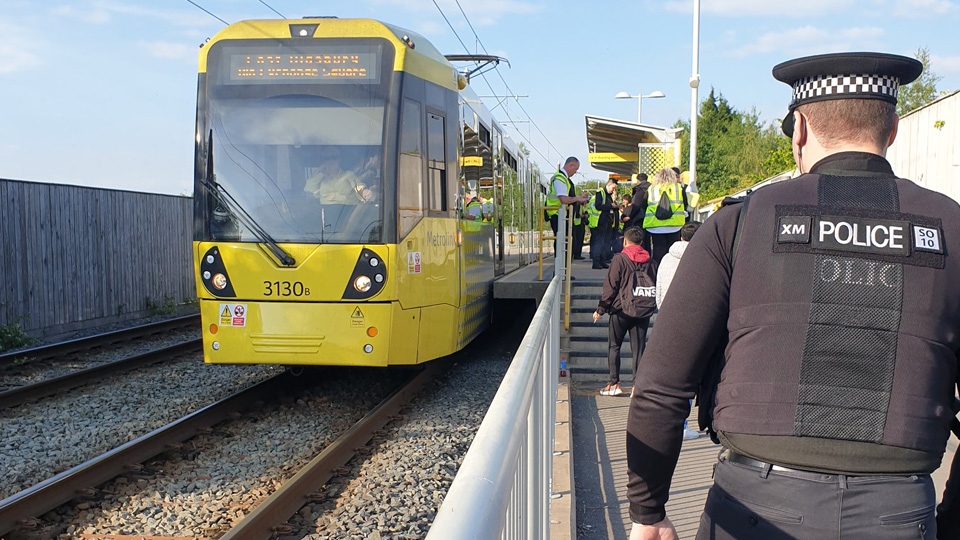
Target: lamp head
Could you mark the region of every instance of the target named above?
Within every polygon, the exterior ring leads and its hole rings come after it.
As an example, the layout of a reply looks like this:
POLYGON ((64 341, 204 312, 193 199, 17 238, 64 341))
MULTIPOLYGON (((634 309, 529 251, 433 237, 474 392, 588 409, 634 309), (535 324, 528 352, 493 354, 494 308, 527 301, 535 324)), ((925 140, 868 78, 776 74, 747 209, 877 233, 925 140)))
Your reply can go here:
POLYGON ((620 91, 614 97, 617 99, 626 99, 634 97, 629 94, 629 93, 620 91))

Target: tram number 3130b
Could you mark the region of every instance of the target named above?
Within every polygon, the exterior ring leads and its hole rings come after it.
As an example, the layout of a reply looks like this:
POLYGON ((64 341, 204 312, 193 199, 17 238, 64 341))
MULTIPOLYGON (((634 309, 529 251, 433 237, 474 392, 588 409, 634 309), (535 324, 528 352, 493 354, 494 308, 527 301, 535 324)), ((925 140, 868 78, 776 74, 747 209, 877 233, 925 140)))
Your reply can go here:
POLYGON ((310 289, 305 287, 303 283, 298 281, 294 282, 284 281, 264 281, 264 296, 282 296, 286 297, 293 296, 297 297, 310 295, 310 289))

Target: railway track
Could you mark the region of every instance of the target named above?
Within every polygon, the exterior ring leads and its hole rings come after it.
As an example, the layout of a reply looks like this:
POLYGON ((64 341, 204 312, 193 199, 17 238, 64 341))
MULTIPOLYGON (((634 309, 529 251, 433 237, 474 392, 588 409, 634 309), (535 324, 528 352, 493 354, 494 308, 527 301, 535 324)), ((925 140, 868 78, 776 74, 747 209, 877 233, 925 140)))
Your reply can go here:
MULTIPOLYGON (((480 340, 461 353, 426 366, 440 370, 442 361, 452 367, 438 379, 428 373, 417 376, 421 392, 410 386, 399 389, 413 370, 352 370, 345 368, 308 370, 300 377, 285 374, 274 397, 267 393, 244 406, 218 416, 229 421, 190 430, 195 437, 187 433, 154 447, 142 465, 132 463, 143 456, 120 455, 112 466, 114 479, 90 487, 98 478, 79 481, 78 472, 95 459, 55 476, 77 483, 60 483, 63 490, 53 498, 38 493, 26 512, 5 505, 52 481, 36 475, 0 504, 0 537, 10 540, 176 538, 198 540, 226 538, 312 538, 317 540, 422 537, 427 531, 513 355, 509 328, 519 326, 517 341, 524 325, 515 323, 497 334, 498 340, 480 340), (57 509, 39 501, 64 501, 57 509), (405 406, 399 403, 414 394, 418 396, 405 406)), ((159 401, 175 399, 180 390, 167 386, 159 401)))
POLYGON ((359 453, 368 451, 364 446, 373 438, 374 434, 388 423, 423 387, 436 379, 450 367, 451 362, 442 360, 429 363, 425 369, 391 394, 353 426, 341 435, 294 476, 223 536, 220 540, 266 540, 292 530, 286 523, 307 501, 316 498, 313 494, 335 475, 336 471, 359 453))
POLYGON ((172 345, 122 357, 118 360, 103 361, 98 359, 76 360, 73 355, 107 346, 135 341, 143 338, 195 327, 199 324, 199 316, 194 315, 136 327, 130 329, 105 333, 81 339, 15 352, 0 356, 0 366, 5 366, 0 378, 3 382, 0 392, 0 409, 5 409, 59 393, 99 380, 106 376, 125 372, 152 364, 169 360, 200 350, 201 339, 197 338, 172 345), (70 361, 71 366, 52 368, 47 364, 70 361), (15 375, 18 370, 31 372, 32 377, 15 375), (31 378, 41 378, 39 382, 29 382, 31 378), (40 369, 39 364, 44 364, 45 369, 40 369))
POLYGON ((0 354, 0 376, 25 364, 43 360, 50 360, 62 358, 74 353, 86 351, 97 348, 130 341, 139 338, 163 333, 182 328, 194 328, 199 329, 200 321, 199 315, 189 315, 169 319, 162 321, 119 330, 101 333, 81 338, 4 353, 0 354))
POLYGON ((96 381, 108 375, 114 375, 156 363, 171 360, 185 354, 199 351, 202 346, 202 339, 198 338, 190 341, 105 363, 32 384, 25 385, 0 392, 0 409, 8 408, 53 395, 96 381))
POLYGON ((0 501, 0 536, 18 528, 35 526, 34 518, 58 507, 82 494, 92 493, 95 487, 123 473, 137 469, 140 463, 166 451, 206 429, 225 420, 254 403, 286 390, 293 382, 289 374, 284 373, 245 389, 106 453, 61 473, 33 487, 0 501))
MULTIPOLYGON (((240 413, 281 396, 295 394, 305 381, 286 372, 228 397, 102 455, 72 468, 0 502, 0 536, 12 531, 23 531, 39 526, 35 518, 79 497, 96 495, 95 487, 116 477, 140 470, 140 464, 171 449, 180 448, 181 443, 200 433, 209 433, 212 427, 228 419, 240 417, 240 413)), ((358 452, 364 452, 364 445, 423 387, 449 366, 449 362, 434 362, 425 369, 419 370, 360 420, 343 433, 224 536, 234 539, 270 538, 302 506, 310 493, 316 491, 358 452)))

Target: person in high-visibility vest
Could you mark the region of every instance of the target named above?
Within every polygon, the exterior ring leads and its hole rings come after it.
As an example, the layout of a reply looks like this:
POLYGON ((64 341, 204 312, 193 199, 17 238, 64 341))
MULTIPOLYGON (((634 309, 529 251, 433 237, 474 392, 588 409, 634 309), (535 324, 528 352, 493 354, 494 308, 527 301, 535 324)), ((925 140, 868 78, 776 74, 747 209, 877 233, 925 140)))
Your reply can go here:
POLYGON ((557 254, 556 237, 559 223, 558 212, 563 209, 561 205, 585 203, 589 200, 589 196, 585 195, 577 196, 571 178, 579 169, 580 164, 578 158, 571 156, 566 159, 564 165, 554 173, 551 179, 546 200, 546 206, 555 208, 545 210, 545 214, 551 225, 554 235, 554 253, 557 254))
POLYGON ((613 236, 615 223, 614 212, 618 207, 614 198, 617 184, 616 179, 609 179, 604 189, 596 192, 588 205, 589 223, 591 230, 590 253, 593 264, 591 268, 596 269, 608 268, 607 256, 610 251, 609 246, 613 236))
POLYGON ((683 187, 679 182, 679 176, 672 170, 667 167, 657 172, 648 190, 647 203, 643 220, 643 229, 649 234, 652 248, 651 254, 657 265, 667 253, 671 245, 680 239, 680 229, 686 223, 683 187), (656 216, 658 207, 664 194, 669 202, 669 218, 661 219, 656 216))
POLYGON ((472 197, 467 194, 467 202, 465 206, 464 218, 473 221, 483 221, 483 211, 482 204, 479 199, 479 197, 472 197))

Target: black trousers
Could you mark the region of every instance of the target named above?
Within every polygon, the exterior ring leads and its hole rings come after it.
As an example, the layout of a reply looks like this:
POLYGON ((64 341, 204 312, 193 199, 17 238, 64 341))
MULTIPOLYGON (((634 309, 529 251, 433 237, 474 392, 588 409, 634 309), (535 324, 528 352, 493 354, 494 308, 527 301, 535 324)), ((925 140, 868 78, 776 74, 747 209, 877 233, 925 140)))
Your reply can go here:
POLYGON ((696 540, 758 540, 921 539, 934 540, 936 536, 934 510, 936 498, 935 489, 929 475, 909 476, 849 476, 772 470, 721 460, 715 468, 714 486, 710 489, 696 540))
POLYGON ((646 336, 650 318, 636 319, 617 313, 611 313, 609 317, 608 334, 608 354, 609 380, 610 384, 617 384, 620 379, 619 375, 621 362, 620 353, 624 337, 628 332, 631 346, 633 375, 636 375, 641 355, 645 346, 646 336))
POLYGON ((586 226, 581 220, 581 224, 573 224, 572 237, 572 257, 577 258, 582 258, 582 251, 584 243, 586 226))
MULTIPOLYGON (((550 216, 549 220, 554 236, 553 247, 555 256, 557 253, 557 244, 556 240, 558 231, 558 225, 559 219, 558 214, 553 214, 555 215, 550 216)), ((570 237, 566 238, 567 246, 571 245, 570 244, 570 237)))
POLYGON ((591 258, 596 265, 605 261, 609 250, 610 234, 613 231, 608 227, 591 228, 590 252, 591 258))
POLYGON ((658 266, 663 258, 669 251, 670 246, 675 242, 680 240, 680 232, 661 234, 652 234, 645 231, 645 236, 650 237, 651 251, 650 249, 651 256, 658 266))

